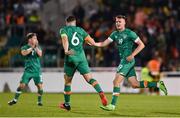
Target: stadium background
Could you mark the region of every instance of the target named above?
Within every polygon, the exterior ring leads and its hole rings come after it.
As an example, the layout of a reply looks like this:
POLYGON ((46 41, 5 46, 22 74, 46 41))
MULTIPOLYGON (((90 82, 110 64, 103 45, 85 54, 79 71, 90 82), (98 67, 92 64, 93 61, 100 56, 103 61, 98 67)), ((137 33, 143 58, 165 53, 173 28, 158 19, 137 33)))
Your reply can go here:
MULTIPOLYGON (((78 26, 82 26, 96 41, 100 41, 105 40, 114 29, 114 25, 113 16, 117 14, 122 14, 127 16, 128 20, 128 27, 136 31, 146 45, 145 49, 136 57, 136 66, 143 66, 155 56, 159 56, 162 60, 161 71, 176 71, 180 70, 179 56, 180 48, 180 36, 178 35, 180 32, 179 0, 149 0, 145 1, 141 0, 74 0, 53 0, 55 1, 47 0, 0 0, 0 67, 23 67, 23 62, 19 54, 19 48, 24 42, 24 37, 27 32, 36 32, 38 35, 39 41, 43 48, 44 54, 42 61, 42 67, 63 67, 63 58, 64 56, 61 43, 59 45, 58 38, 59 28, 64 25, 64 19, 71 14, 75 15, 78 19, 78 26)), ((85 46, 85 49, 90 67, 113 67, 118 66, 119 58, 113 44, 105 48, 102 49, 85 46)))
MULTIPOLYGON (((179 37, 180 29, 179 0, 149 0, 145 1, 141 0, 134 1, 134 0, 63 0, 0 0, 0 10, 0 54, 1 84, 1 91, 15 91, 15 86, 21 76, 23 69, 23 59, 19 53, 21 46, 26 43, 25 36, 27 32, 37 32, 39 41, 43 49, 42 68, 43 66, 44 77, 47 82, 46 86, 48 93, 49 87, 59 80, 62 85, 63 81, 63 71, 64 55, 62 46, 59 40, 59 28, 64 25, 64 19, 71 14, 75 15, 78 19, 77 24, 82 27, 97 41, 102 41, 106 39, 115 28, 114 25, 113 17, 118 14, 122 14, 127 16, 128 22, 127 26, 137 32, 140 37, 147 47, 136 57, 136 66, 138 69, 138 78, 141 79, 140 72, 141 74, 141 68, 145 66, 150 61, 156 57, 161 63, 160 69, 169 80, 169 76, 176 78, 177 79, 171 79, 172 84, 168 82, 166 86, 171 86, 175 84, 178 86, 180 65, 180 35, 179 37), (47 77, 46 72, 49 72, 54 75, 48 76, 47 77), (14 74, 11 78, 10 75, 14 74)), ((114 76, 111 72, 115 72, 115 68, 119 62, 119 58, 115 44, 112 44, 105 48, 96 48, 85 45, 86 56, 93 73, 98 75, 97 79, 102 82, 107 79, 109 84, 103 88, 109 88, 106 92, 110 92, 112 87, 111 83, 114 76), (102 78, 100 74, 103 71, 107 72, 109 75, 102 78)), ((58 88, 54 91, 49 91, 50 92, 62 92, 63 88, 58 88)), ((85 93, 87 89, 80 88, 76 92, 83 90, 85 93)), ((174 94, 180 94, 177 90, 174 94)), ((74 78, 81 78, 79 75, 74 78)), ((35 92, 35 89, 31 90, 35 92)))
MULTIPOLYGON (((59 29, 65 24, 64 20, 67 16, 73 14, 78 18, 77 24, 82 27, 97 41, 102 41, 106 39, 115 28, 114 25, 113 17, 118 14, 126 15, 128 20, 127 26, 136 32, 140 37, 146 46, 142 52, 136 56, 136 63, 138 78, 140 81, 141 77, 141 68, 145 66, 150 61, 157 57, 161 64, 160 69, 164 74, 163 78, 168 78, 168 87, 172 93, 172 95, 180 95, 180 92, 173 88, 174 85, 179 83, 180 58, 179 54, 180 50, 180 36, 178 35, 180 32, 179 0, 148 0, 146 1, 140 0, 69 0, 0 0, 0 60, 1 82, 1 91, 12 91, 14 92, 23 71, 23 60, 19 52, 22 45, 25 44, 25 35, 29 32, 37 32, 39 41, 43 49, 42 66, 44 75, 43 78, 47 81, 46 88, 47 88, 46 92, 63 92, 63 72, 64 54, 61 42, 59 42, 59 29), (55 84, 55 90, 49 90, 49 88, 55 84), (52 74, 46 77, 46 73, 52 74), (57 80, 59 83, 60 88, 58 88, 57 80)), ((103 82, 107 80, 109 84, 103 83, 105 89, 110 88, 105 92, 110 92, 112 87, 111 83, 114 76, 115 68, 119 62, 119 58, 115 44, 112 44, 105 48, 96 48, 85 45, 85 50, 88 62, 93 72, 97 77, 98 80, 103 82), (107 72, 109 75, 102 78, 99 72, 107 72)), ((87 86, 81 83, 81 81, 76 79, 81 78, 79 74, 74 79, 80 83, 73 84, 75 86, 80 84, 83 86, 87 86)), ((76 92, 83 90, 85 93, 88 89, 79 88, 76 92)), ((35 87, 33 90, 33 82, 30 86, 30 91, 35 91, 35 87)))
MULTIPOLYGON (((180 94, 180 39, 180 0, 0 0, 0 116, 21 116, 25 117, 29 116, 44 116, 48 117, 57 116, 61 117, 66 116, 70 117, 72 116, 111 117, 124 117, 131 116, 142 117, 148 116, 152 117, 156 116, 166 117, 179 116, 180 106, 179 100, 180 94), (160 69, 163 75, 161 78, 166 84, 169 94, 168 96, 152 96, 141 94, 121 94, 119 100, 116 111, 110 112, 106 112, 97 107, 100 103, 95 92, 92 87, 87 84, 82 78, 79 73, 76 73, 72 85, 72 92, 79 92, 72 95, 72 111, 67 113, 57 108, 57 104, 61 101, 63 101, 63 71, 64 55, 62 46, 59 40, 59 28, 65 24, 64 19, 71 14, 75 15, 78 19, 78 26, 82 27, 97 41, 104 41, 115 28, 114 25, 113 16, 117 14, 122 14, 127 16, 128 20, 127 26, 136 32, 140 37, 147 47, 136 57, 136 67, 138 78, 141 81, 141 70, 149 62, 155 58, 160 61, 160 69), (36 96, 33 92, 37 91, 32 80, 26 90, 29 92, 22 95, 18 104, 12 107, 8 107, 7 103, 13 96, 18 85, 23 71, 23 60, 20 54, 20 48, 25 42, 25 35, 29 32, 37 32, 39 41, 43 49, 43 56, 41 60, 43 73, 44 87, 45 94, 43 96, 44 107, 40 108, 36 105, 36 96), (87 94, 78 94, 83 93, 87 94)), ((93 75, 98 81, 104 89, 109 100, 111 99, 112 83, 119 60, 118 54, 114 44, 112 44, 105 48, 96 48, 85 45, 84 47, 89 64, 92 70, 93 75)), ((124 93, 139 93, 140 89, 132 89, 125 81, 121 86, 121 91, 124 93)))

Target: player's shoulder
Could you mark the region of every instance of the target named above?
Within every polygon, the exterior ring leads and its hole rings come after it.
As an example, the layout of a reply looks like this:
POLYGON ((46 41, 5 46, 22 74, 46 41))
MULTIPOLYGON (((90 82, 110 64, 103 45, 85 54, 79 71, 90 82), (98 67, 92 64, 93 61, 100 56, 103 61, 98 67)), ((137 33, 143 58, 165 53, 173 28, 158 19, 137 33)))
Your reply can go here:
POLYGON ((76 29, 75 31, 83 35, 83 34, 87 34, 87 32, 81 27, 76 26, 75 30, 76 29))
POLYGON ((130 29, 126 29, 126 34, 131 38, 135 40, 136 40, 138 36, 136 32, 130 29))
POLYGON ((60 28, 60 31, 65 30, 66 30, 67 26, 64 26, 60 28))
POLYGON ((28 47, 28 44, 26 44, 20 47, 24 48, 22 47, 28 47))
POLYGON ((131 30, 133 29, 126 28, 126 30, 125 28, 126 32, 130 33, 135 31, 131 30))
POLYGON ((115 30, 111 32, 111 34, 115 34, 119 32, 116 30, 115 30))
POLYGON ((126 28, 127 31, 126 32, 130 34, 135 34, 137 33, 133 30, 128 28, 126 28))
POLYGON ((111 32, 111 35, 115 35, 119 33, 118 32, 117 30, 113 30, 115 31, 111 32))
POLYGON ((81 27, 76 26, 76 29, 82 31, 86 31, 81 27))

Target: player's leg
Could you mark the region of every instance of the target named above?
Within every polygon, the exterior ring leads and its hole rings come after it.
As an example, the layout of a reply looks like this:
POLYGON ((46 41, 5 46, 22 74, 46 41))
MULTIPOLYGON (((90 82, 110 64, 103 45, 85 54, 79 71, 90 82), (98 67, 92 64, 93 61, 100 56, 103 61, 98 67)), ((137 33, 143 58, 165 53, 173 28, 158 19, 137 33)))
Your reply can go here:
POLYGON ((158 88, 163 91, 166 96, 167 94, 167 90, 165 85, 163 81, 155 82, 141 81, 137 81, 136 77, 129 77, 129 79, 128 79, 131 84, 133 88, 158 88))
POLYGON ((84 79, 91 85, 92 85, 92 88, 93 86, 96 91, 97 92, 98 92, 101 99, 102 104, 105 106, 107 105, 107 101, 108 102, 106 97, 98 82, 97 83, 97 79, 96 81, 93 77, 92 79, 92 74, 90 73, 86 73, 88 74, 83 74, 84 79))
POLYGON ((118 97, 120 93, 120 83, 124 80, 124 76, 119 74, 120 73, 117 73, 114 80, 113 81, 113 92, 112 97, 111 104, 110 104, 106 106, 102 106, 100 107, 104 110, 110 111, 115 110, 116 102, 117 104, 118 97))
POLYGON ((127 75, 132 66, 135 64, 134 60, 130 62, 128 62, 124 59, 122 59, 117 69, 117 72, 114 80, 113 83, 114 88, 113 89, 113 95, 111 104, 115 106, 117 101, 118 95, 119 97, 120 89, 120 84, 124 79, 127 75))
POLYGON ((38 90, 38 103, 37 101, 38 106, 42 106, 43 105, 42 102, 43 89, 43 85, 44 84, 40 83, 36 85, 38 90))
POLYGON ((64 77, 65 84, 64 85, 64 103, 62 103, 60 104, 60 108, 66 109, 67 110, 71 110, 70 103, 71 88, 72 77, 67 76, 67 74, 65 74, 64 77))
POLYGON ((40 73, 37 73, 33 74, 33 79, 38 91, 37 90, 38 95, 37 93, 38 97, 38 103, 37 101, 38 106, 42 106, 43 105, 42 102, 43 89, 43 85, 42 74, 40 73))
POLYGON ((20 94, 21 94, 23 89, 25 88, 25 84, 24 83, 20 83, 20 84, 17 89, 15 94, 14 99, 8 102, 9 105, 13 105, 16 104, 19 98, 20 94))
POLYGON ((138 81, 136 77, 135 70, 133 67, 128 74, 127 76, 128 80, 133 88, 160 88, 165 94, 166 96, 167 94, 167 90, 165 86, 163 81, 155 82, 142 81, 138 81))
POLYGON ((27 73, 25 71, 21 79, 20 84, 17 89, 13 100, 9 101, 8 104, 11 105, 16 104, 19 98, 19 97, 21 94, 27 83, 28 84, 30 80, 30 75, 27 73))
POLYGON ((99 93, 101 100, 101 101, 103 105, 107 105, 107 99, 105 95, 104 94, 104 93, 96 79, 93 78, 91 73, 90 72, 90 71, 87 61, 84 61, 82 62, 77 65, 77 69, 88 83, 93 86, 97 93, 98 92, 99 93))
POLYGON ((60 104, 60 108, 64 109, 69 110, 71 109, 70 104, 71 89, 71 84, 73 76, 76 70, 76 66, 73 64, 69 63, 65 63, 64 68, 65 75, 64 76, 64 103, 62 103, 60 104))
POLYGON ((126 59, 122 59, 117 69, 117 72, 114 80, 113 81, 113 92, 111 104, 108 105, 104 107, 105 106, 101 106, 102 109, 110 111, 115 110, 115 106, 117 102, 118 97, 120 93, 120 83, 124 80, 124 76, 125 78, 126 76, 131 68, 132 68, 135 63, 135 62, 134 60, 130 62, 126 61, 126 59))

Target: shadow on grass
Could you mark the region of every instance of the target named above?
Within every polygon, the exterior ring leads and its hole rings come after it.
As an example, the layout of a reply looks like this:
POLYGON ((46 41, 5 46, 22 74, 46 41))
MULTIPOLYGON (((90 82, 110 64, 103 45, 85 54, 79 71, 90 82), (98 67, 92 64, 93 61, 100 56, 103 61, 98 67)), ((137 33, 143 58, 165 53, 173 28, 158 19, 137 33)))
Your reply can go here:
POLYGON ((142 117, 142 115, 126 115, 118 113, 110 113, 109 116, 112 117, 142 117))
POLYGON ((90 114, 86 112, 78 111, 69 111, 72 113, 79 114, 80 116, 84 116, 97 117, 143 117, 140 115, 123 115, 119 113, 114 113, 114 111, 105 111, 106 113, 99 112, 99 113, 90 114))
POLYGON ((171 115, 178 116, 176 115, 180 116, 180 113, 174 112, 152 112, 158 114, 171 115))

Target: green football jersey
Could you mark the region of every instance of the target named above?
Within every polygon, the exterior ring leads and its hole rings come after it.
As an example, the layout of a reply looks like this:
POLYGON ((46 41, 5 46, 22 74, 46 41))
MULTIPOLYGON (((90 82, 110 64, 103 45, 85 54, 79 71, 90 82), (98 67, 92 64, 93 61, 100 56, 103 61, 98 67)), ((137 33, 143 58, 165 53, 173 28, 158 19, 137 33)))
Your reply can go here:
POLYGON ((62 28, 61 28, 59 33, 60 33, 61 38, 63 35, 67 35, 69 44, 69 49, 67 50, 73 50, 74 52, 74 54, 72 55, 66 55, 65 60, 67 62, 78 62, 85 61, 86 59, 86 58, 83 47, 84 40, 88 35, 82 28, 75 26, 66 26, 62 28))
MULTIPOLYGON (((26 56, 22 56, 24 57, 25 65, 25 70, 26 72, 35 73, 41 73, 41 69, 40 58, 37 54, 35 50, 33 48, 33 51, 27 55, 26 56)), ((25 45, 21 47, 21 50, 26 50, 32 47, 28 45, 25 45)), ((39 49, 41 49, 40 46, 39 49)))
POLYGON ((128 56, 132 53, 134 48, 133 48, 135 44, 134 42, 137 42, 139 39, 136 33, 131 30, 126 28, 125 30, 121 31, 115 30, 117 31, 112 32, 108 39, 112 41, 115 41, 117 45, 120 57, 122 58, 126 58, 128 56))

